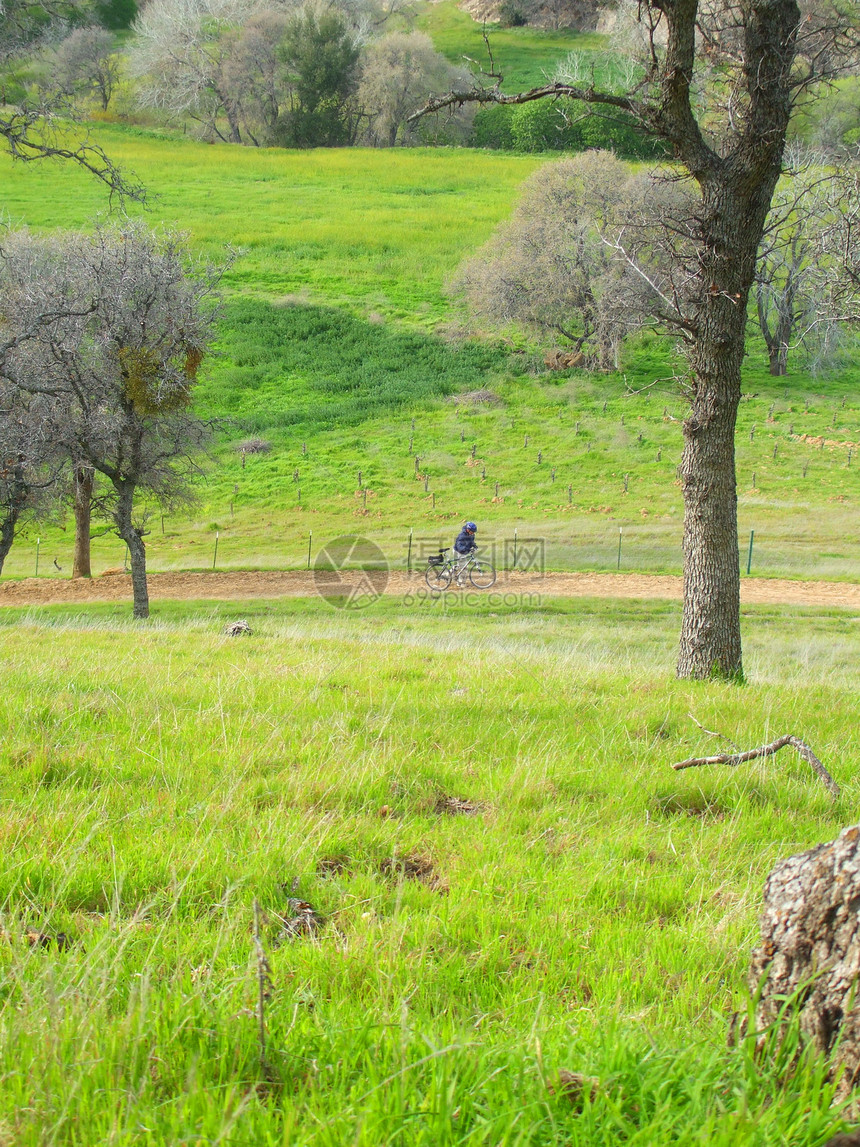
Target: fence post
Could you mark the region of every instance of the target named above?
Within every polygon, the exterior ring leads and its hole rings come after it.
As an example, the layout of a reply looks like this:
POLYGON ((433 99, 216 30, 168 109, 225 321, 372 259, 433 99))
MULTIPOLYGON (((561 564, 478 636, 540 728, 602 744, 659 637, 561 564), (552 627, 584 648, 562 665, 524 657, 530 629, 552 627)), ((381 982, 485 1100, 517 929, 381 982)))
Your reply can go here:
POLYGON ((519 529, 515 528, 514 533, 514 547, 513 564, 513 568, 516 569, 517 563, 518 536, 518 530, 519 529))
POLYGON ((619 526, 618 550, 617 557, 617 569, 620 570, 622 547, 622 535, 623 527, 619 526))
POLYGON ((216 567, 217 556, 219 539, 219 533, 220 532, 216 531, 216 535, 214 551, 212 569, 214 571, 216 567))
POLYGON ((413 528, 410 527, 408 541, 407 564, 407 572, 411 573, 412 568, 411 563, 411 556, 413 537, 413 528))
POLYGON ((750 533, 747 568, 747 575, 750 575, 753 550, 754 534, 754 530, 751 530, 750 533))
POLYGON ((39 560, 40 544, 41 539, 37 537, 36 549, 36 553, 35 572, 34 576, 38 577, 39 560))
POLYGON ((307 562, 307 569, 310 570, 311 560, 312 538, 312 531, 309 531, 308 553, 307 562))

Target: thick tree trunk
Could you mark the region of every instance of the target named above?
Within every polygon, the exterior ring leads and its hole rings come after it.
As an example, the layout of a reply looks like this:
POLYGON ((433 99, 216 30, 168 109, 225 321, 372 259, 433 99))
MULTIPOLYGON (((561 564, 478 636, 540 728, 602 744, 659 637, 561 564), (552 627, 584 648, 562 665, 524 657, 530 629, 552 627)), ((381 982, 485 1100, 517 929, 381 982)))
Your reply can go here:
POLYGON ((764 1032, 776 1023, 775 1038, 781 1039, 787 1023, 797 1017, 801 1035, 823 1054, 833 1056, 832 1070, 842 1069, 836 1097, 844 1097, 860 1080, 860 1001, 856 995, 860 967, 860 825, 844 829, 835 840, 779 862, 766 881, 760 945, 753 954, 748 983, 750 993, 756 1000, 756 1032, 764 1032))
POLYGON ((140 532, 133 527, 132 520, 134 485, 127 480, 120 480, 114 483, 117 488, 119 496, 114 515, 114 520, 121 538, 126 542, 129 550, 133 592, 133 617, 139 619, 149 618, 149 603, 146 570, 145 546, 140 532))
POLYGON ((90 537, 91 527, 91 508, 94 479, 94 474, 92 468, 80 463, 74 467, 74 507, 75 533, 72 578, 91 577, 90 537))
POLYGON ((740 587, 735 460, 735 428, 741 392, 741 367, 744 355, 748 297, 753 281, 757 249, 779 168, 778 158, 768 181, 767 172, 752 190, 746 181, 738 187, 727 186, 726 178, 703 184, 703 247, 702 274, 706 289, 702 292, 695 338, 690 357, 693 373, 691 411, 683 425, 684 443, 680 468, 684 503, 683 559, 684 567, 684 601, 677 673, 679 677, 743 679, 740 625, 740 587))

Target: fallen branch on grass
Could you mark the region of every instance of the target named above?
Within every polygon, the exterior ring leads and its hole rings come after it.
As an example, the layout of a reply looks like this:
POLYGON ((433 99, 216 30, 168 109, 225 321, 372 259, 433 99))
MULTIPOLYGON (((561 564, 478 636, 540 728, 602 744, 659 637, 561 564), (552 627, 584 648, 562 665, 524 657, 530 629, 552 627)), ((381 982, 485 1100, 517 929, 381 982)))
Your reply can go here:
POLYGON ((834 797, 839 796, 840 792, 839 787, 830 774, 808 745, 793 735, 785 735, 768 744, 758 748, 733 754, 724 754, 699 758, 692 758, 673 764, 672 768, 678 770, 712 764, 726 764, 732 766, 760 757, 772 755, 787 745, 791 745, 803 759, 808 762, 834 797))

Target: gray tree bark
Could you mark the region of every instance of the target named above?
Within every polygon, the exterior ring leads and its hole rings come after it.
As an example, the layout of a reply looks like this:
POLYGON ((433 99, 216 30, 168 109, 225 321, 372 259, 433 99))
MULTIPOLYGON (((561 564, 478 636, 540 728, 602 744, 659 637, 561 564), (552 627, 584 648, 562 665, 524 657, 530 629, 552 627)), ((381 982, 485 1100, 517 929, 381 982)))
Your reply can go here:
POLYGON ((116 479, 114 483, 118 496, 113 516, 118 532, 129 548, 133 594, 133 618, 144 619, 149 617, 149 604, 146 565, 145 545, 140 531, 134 527, 132 519, 135 485, 130 480, 116 479))
POLYGON ((93 468, 85 464, 77 464, 74 469, 74 507, 75 533, 72 578, 92 577, 90 545, 92 496, 94 481, 93 468))
POLYGON ((755 995, 763 984, 755 1015, 757 1033, 798 1014, 801 1032, 819 1052, 832 1057, 832 1073, 841 1071, 837 1091, 838 1098, 847 1095, 860 1078, 860 998, 855 999, 860 978, 860 825, 845 829, 835 840, 779 862, 765 884, 765 903, 761 927, 761 943, 754 951, 748 981, 749 991, 755 995))
POLYGON ((772 195, 781 169, 782 149, 778 147, 760 161, 758 180, 727 180, 724 170, 703 182, 702 242, 704 278, 710 284, 699 304, 697 336, 691 349, 692 387, 691 410, 683 425, 684 443, 681 466, 684 507, 684 599, 677 676, 741 678, 740 587, 735 460, 735 428, 740 397, 748 296, 754 280, 757 250, 772 195))

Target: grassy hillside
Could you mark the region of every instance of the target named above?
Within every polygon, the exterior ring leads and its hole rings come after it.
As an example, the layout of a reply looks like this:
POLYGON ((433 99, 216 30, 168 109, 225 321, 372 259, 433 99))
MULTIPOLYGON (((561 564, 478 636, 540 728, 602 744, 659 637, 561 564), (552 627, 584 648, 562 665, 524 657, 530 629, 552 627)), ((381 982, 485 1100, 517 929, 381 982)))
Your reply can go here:
POLYGON ((789 1073, 748 1047, 725 1050, 727 1014, 746 1003, 742 987, 764 877, 777 858, 835 835, 856 806, 858 766, 853 723, 858 665, 856 627, 839 613, 748 610, 748 688, 673 681, 671 671, 678 618, 676 606, 552 601, 511 612, 386 601, 343 615, 318 601, 165 607, 144 633, 106 608, 28 616, 3 610, 0 774, 5 860, 0 886, 2 991, 0 1127, 10 1145, 181 1143, 360 1145, 692 1144, 820 1146, 839 1123, 814 1064, 789 1073), (787 730, 802 731, 845 788, 835 805, 807 766, 794 757, 677 774, 668 765, 714 744, 687 715, 747 746, 787 730), (262 939, 271 967, 265 1068, 259 1062, 252 903, 263 910, 262 939), (290 935, 293 894, 325 919, 316 935, 290 935), (584 1103, 556 1089, 561 1068, 598 1079, 584 1103), (254 634, 233 642, 219 635, 225 619, 247 616, 254 634))
MULTIPOLYGON (((579 53, 595 67, 596 75, 601 76, 612 66, 606 54, 606 38, 595 34, 573 32, 567 29, 554 32, 526 27, 508 28, 488 25, 486 29, 496 67, 504 76, 503 88, 511 92, 538 86, 551 78, 557 64, 573 51, 579 53)), ((447 56, 452 63, 464 65, 469 61, 489 70, 489 60, 483 36, 485 29, 457 6, 454 0, 442 0, 438 3, 419 4, 417 26, 431 37, 437 49, 447 56)))
MULTIPOLYGON (((622 569, 679 571, 681 500, 676 478, 684 406, 671 379, 675 369, 666 340, 652 338, 632 347, 618 376, 548 375, 539 350, 521 339, 451 340, 460 321, 444 291, 446 277, 510 209, 518 186, 540 160, 463 151, 339 151, 296 153, 211 146, 106 128, 103 140, 120 162, 145 174, 155 192, 152 216, 188 230, 193 247, 216 259, 230 243, 238 253, 225 281, 228 298, 221 343, 199 395, 203 410, 235 421, 219 448, 196 514, 156 522, 148 541, 151 569, 210 568, 219 532, 218 562, 225 567, 304 565, 309 541, 357 529, 379 540, 393 562, 402 562, 408 535, 448 543, 459 519, 474 516, 499 555, 514 532, 547 539, 546 560, 551 568, 615 568, 620 528, 624 529, 622 569), (242 462, 235 445, 250 435, 263 436, 273 449, 242 462), (455 404, 455 394, 487 388, 495 405, 455 404)), ((817 381, 799 372, 774 380, 765 372, 763 353, 753 345, 747 362, 738 436, 740 515, 745 564, 749 531, 756 530, 752 573, 812 577, 854 577, 860 552, 855 529, 860 423, 855 370, 817 381)), ((102 202, 97 186, 64 167, 6 167, 3 187, 11 217, 37 227, 86 225, 102 202)), ((66 577, 72 560, 69 531, 41 525, 14 547, 4 573, 21 577, 35 570, 35 540, 42 537, 40 573, 66 577)), ((122 563, 123 545, 109 535, 95 542, 96 570, 122 563)))

